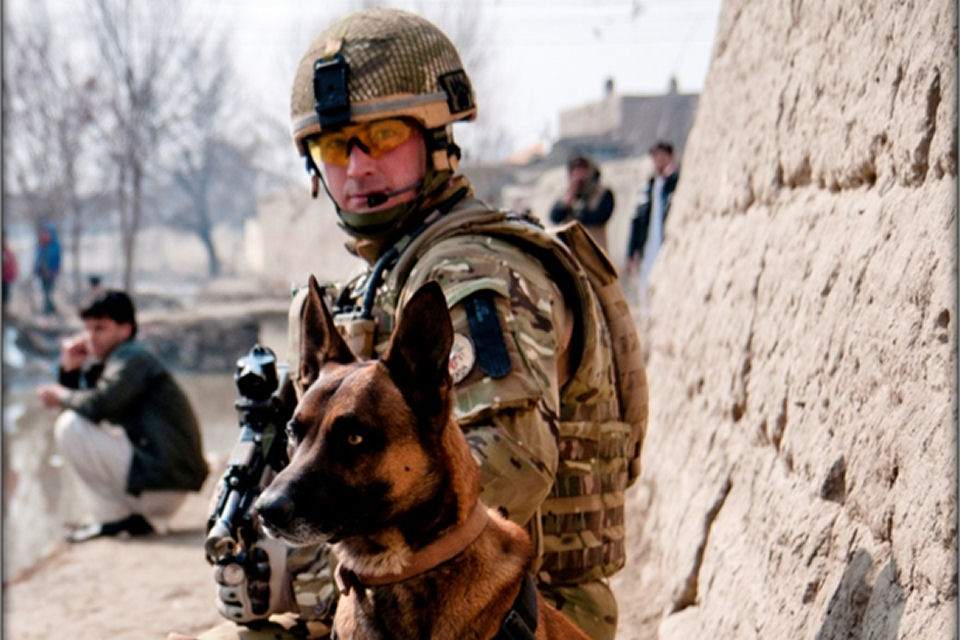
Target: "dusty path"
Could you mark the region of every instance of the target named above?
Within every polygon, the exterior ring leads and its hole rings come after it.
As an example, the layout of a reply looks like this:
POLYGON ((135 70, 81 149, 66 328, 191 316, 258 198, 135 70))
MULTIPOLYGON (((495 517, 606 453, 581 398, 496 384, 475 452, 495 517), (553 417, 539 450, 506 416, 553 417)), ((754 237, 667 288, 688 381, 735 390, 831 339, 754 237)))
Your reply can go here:
MULTIPOLYGON (((209 479, 203 494, 191 496, 172 521, 172 534, 161 537, 119 540, 101 539, 78 545, 63 544, 36 566, 11 580, 3 589, 3 639, 8 640, 47 640, 54 638, 89 640, 108 638, 131 640, 164 639, 169 631, 196 634, 223 621, 215 611, 213 580, 202 551, 203 529, 211 486, 209 479)), ((655 638, 656 620, 633 619, 631 602, 641 597, 628 578, 626 569, 612 582, 621 606, 621 621, 617 637, 626 640, 655 638)))
POLYGON ((219 622, 215 608, 212 578, 202 550, 203 526, 207 505, 206 495, 192 495, 174 518, 169 535, 125 540, 101 539, 78 545, 62 544, 31 570, 13 578, 3 588, 3 637, 10 640, 35 640, 57 638, 84 640, 107 638, 134 640, 164 638, 168 631, 198 632, 219 622))

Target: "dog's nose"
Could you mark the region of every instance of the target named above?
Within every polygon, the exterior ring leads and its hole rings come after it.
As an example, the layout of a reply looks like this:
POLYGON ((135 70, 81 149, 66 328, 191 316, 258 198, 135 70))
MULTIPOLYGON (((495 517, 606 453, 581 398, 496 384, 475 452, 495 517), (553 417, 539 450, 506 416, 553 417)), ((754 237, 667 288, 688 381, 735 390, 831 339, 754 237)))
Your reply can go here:
POLYGON ((282 493, 268 491, 260 496, 255 505, 256 510, 264 521, 270 526, 276 529, 282 529, 289 525, 293 518, 294 512, 294 502, 282 493))

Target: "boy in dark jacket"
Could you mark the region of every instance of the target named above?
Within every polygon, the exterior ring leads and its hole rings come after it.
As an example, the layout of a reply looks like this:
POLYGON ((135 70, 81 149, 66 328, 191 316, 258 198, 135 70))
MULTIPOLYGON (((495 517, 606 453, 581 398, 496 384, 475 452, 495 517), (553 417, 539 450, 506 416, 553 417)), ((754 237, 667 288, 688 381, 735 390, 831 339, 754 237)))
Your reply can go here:
POLYGON ((85 331, 62 342, 59 383, 41 385, 36 393, 47 408, 64 408, 56 423, 56 438, 64 455, 93 498, 95 523, 72 533, 69 539, 75 542, 123 533, 142 536, 165 526, 167 520, 182 503, 187 492, 199 490, 207 474, 198 424, 187 398, 164 366, 135 339, 137 328, 134 307, 129 297, 122 291, 106 290, 98 292, 80 309, 85 331))

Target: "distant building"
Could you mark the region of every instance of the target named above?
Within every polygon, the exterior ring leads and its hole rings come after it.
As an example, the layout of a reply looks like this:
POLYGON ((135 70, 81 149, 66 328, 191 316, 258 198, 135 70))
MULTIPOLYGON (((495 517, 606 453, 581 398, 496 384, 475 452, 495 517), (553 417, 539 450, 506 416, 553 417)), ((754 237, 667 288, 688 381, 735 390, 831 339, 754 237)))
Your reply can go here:
POLYGON ((565 163, 573 153, 586 153, 599 164, 605 182, 615 193, 615 208, 608 225, 608 236, 614 239, 609 246, 609 254, 617 266, 623 266, 630 220, 635 210, 639 193, 654 170, 647 151, 657 140, 666 140, 674 145, 678 159, 682 160, 682 152, 693 122, 699 94, 682 94, 677 91, 677 83, 672 79, 666 94, 646 96, 620 96, 615 93, 613 80, 607 80, 601 100, 560 112, 559 138, 545 154, 524 154, 525 164, 514 166, 515 178, 512 182, 504 181, 500 194, 499 203, 511 209, 530 211, 546 222, 551 205, 562 193, 566 183, 565 163))
POLYGON ((349 255, 344 246, 351 238, 339 227, 339 220, 332 202, 322 192, 313 200, 305 186, 299 185, 274 192, 259 198, 256 218, 247 219, 244 229, 244 257, 250 272, 274 291, 290 291, 291 285, 303 286, 311 273, 322 282, 347 280, 363 268, 362 259, 349 255))
POLYGON ((682 94, 678 92, 676 79, 672 77, 667 93, 660 95, 616 95, 611 79, 607 82, 602 100, 560 112, 560 140, 607 143, 624 155, 644 155, 656 140, 669 140, 679 152, 683 149, 693 121, 699 94, 682 94))
POLYGON ((562 165, 573 152, 586 153, 599 162, 620 158, 646 155, 651 145, 658 140, 666 140, 673 144, 680 159, 693 120, 699 95, 678 93, 676 79, 671 79, 667 93, 660 95, 617 95, 611 78, 605 83, 603 96, 600 100, 560 112, 559 138, 548 153, 533 159, 529 165, 541 168, 562 165))

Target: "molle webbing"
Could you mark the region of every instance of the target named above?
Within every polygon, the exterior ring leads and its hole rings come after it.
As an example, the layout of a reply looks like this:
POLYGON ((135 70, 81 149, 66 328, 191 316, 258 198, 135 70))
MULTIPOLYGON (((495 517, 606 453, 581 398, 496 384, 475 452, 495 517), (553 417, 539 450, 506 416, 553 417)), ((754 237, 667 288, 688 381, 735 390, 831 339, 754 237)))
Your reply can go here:
POLYGON ((585 272, 599 301, 611 336, 622 420, 633 427, 630 444, 634 449, 625 453, 631 461, 629 479, 631 486, 640 474, 640 455, 648 420, 648 390, 641 345, 630 310, 625 298, 615 269, 604 252, 597 247, 592 237, 578 223, 569 223, 557 229, 557 235, 577 257, 585 272))
POLYGON ((573 583, 596 579, 615 573, 625 562, 624 500, 629 478, 629 426, 617 420, 604 423, 561 423, 559 464, 555 483, 542 508, 543 562, 539 572, 547 574, 551 582, 573 583))
MULTIPOLYGON (((531 221, 468 199, 433 224, 405 250, 390 275, 388 288, 397 296, 414 264, 427 248, 448 237, 467 235, 493 236, 516 245, 540 261, 557 283, 578 320, 570 345, 574 355, 569 366, 573 373, 561 391, 559 461, 555 484, 542 507, 544 555, 540 578, 554 583, 593 580, 616 572, 625 562, 624 498, 626 488, 639 473, 639 455, 647 420, 647 390, 639 341, 614 268, 578 222, 559 229, 559 239, 531 221)), ((393 299, 391 306, 396 309, 405 301, 393 299)))

